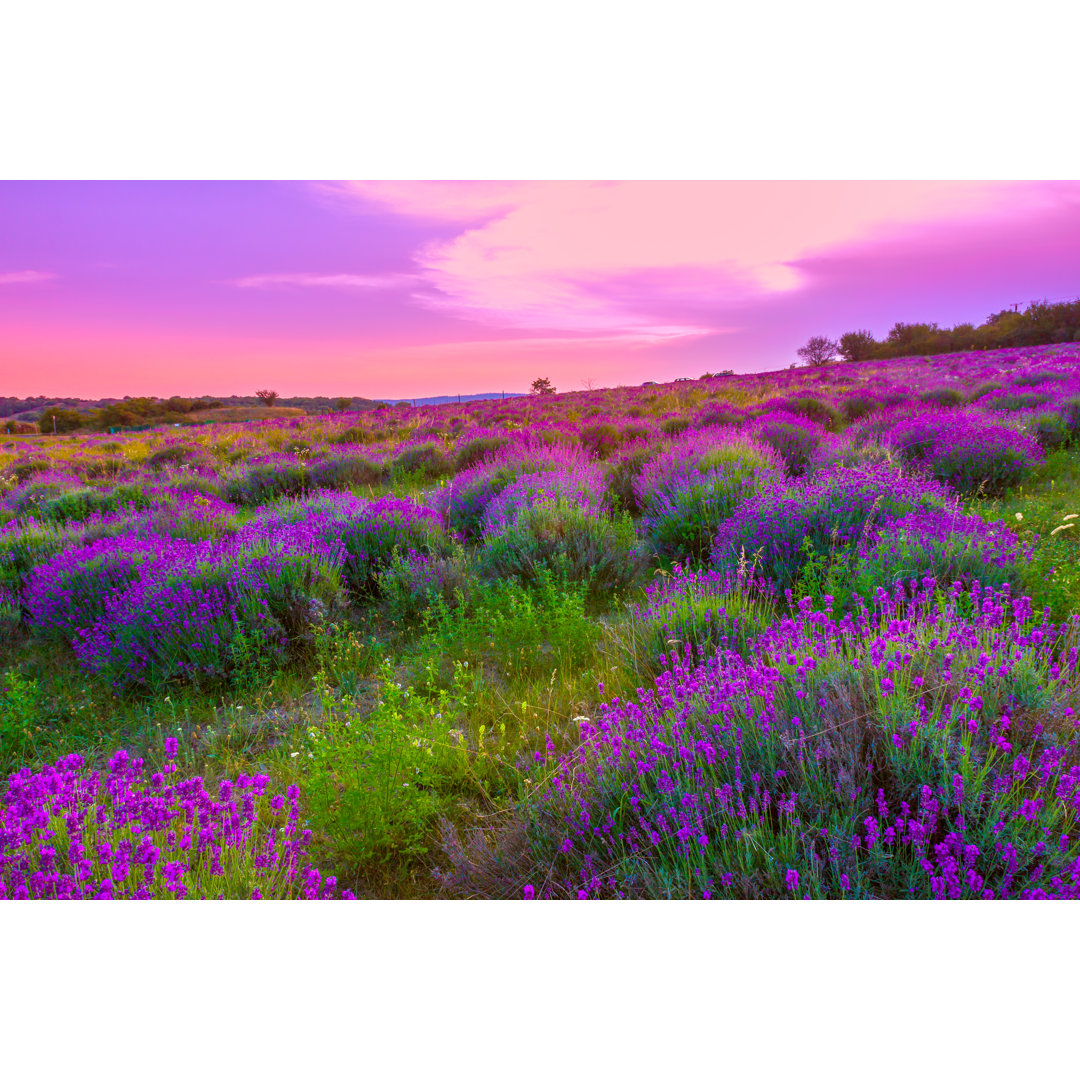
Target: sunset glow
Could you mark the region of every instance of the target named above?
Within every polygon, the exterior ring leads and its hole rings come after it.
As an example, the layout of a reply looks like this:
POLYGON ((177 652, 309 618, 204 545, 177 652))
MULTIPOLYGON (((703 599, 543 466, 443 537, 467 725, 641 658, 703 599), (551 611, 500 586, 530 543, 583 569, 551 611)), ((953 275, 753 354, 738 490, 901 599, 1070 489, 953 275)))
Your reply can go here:
POLYGON ((0 394, 78 396, 245 394, 266 383, 283 393, 400 397, 526 389, 534 377, 546 375, 561 389, 638 383, 729 368, 748 371, 786 367, 808 336, 865 328, 882 337, 895 321, 979 322, 1008 305, 1080 295, 1080 183, 1066 182, 402 182, 6 182, 0 185, 0 394))

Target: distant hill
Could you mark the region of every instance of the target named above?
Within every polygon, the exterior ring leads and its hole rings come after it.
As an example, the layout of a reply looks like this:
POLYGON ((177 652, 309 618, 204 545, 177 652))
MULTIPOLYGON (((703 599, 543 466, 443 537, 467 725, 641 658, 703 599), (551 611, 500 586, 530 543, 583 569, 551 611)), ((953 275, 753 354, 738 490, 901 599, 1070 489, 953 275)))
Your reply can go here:
MULTIPOLYGON (((255 395, 219 397, 204 395, 191 398, 154 399, 125 397, 121 398, 83 399, 76 397, 40 396, 24 398, 0 397, 0 418, 22 421, 37 421, 46 409, 72 410, 89 419, 91 415, 111 406, 124 407, 124 402, 135 402, 137 411, 150 417, 171 420, 177 419, 172 413, 193 417, 209 408, 248 409, 262 407, 262 403, 255 395), (148 402, 157 402, 161 407, 148 406, 148 402)), ((320 415, 338 411, 361 412, 379 407, 380 403, 371 399, 343 396, 335 398, 325 397, 278 397, 276 407, 302 410, 306 414, 320 415)))
POLYGON ((513 398, 527 395, 514 392, 490 392, 484 393, 407 398, 379 399, 383 403, 389 404, 426 405, 438 405, 452 403, 513 398))

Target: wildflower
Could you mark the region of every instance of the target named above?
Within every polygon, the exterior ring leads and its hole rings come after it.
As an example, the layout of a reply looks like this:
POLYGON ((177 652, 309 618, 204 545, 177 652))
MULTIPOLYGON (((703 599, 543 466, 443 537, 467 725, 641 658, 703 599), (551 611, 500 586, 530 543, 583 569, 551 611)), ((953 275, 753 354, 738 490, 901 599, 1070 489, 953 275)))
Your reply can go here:
POLYGON ((799 887, 799 875, 797 871, 793 869, 790 869, 786 872, 785 881, 789 892, 793 892, 799 887))

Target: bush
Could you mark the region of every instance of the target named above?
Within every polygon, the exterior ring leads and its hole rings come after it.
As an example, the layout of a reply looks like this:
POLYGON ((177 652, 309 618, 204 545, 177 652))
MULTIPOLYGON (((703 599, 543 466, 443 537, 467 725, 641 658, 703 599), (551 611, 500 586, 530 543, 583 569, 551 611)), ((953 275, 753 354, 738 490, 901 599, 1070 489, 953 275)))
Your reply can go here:
POLYGON ((606 483, 609 501, 615 509, 623 510, 634 516, 639 516, 642 511, 635 487, 638 477, 647 464, 659 454, 662 448, 659 444, 631 444, 624 447, 618 455, 607 463, 606 483))
POLYGON ((519 512, 543 502, 562 501, 575 504, 592 513, 599 514, 603 508, 605 492, 603 476, 599 468, 593 464, 572 468, 564 468, 538 473, 527 473, 503 488, 486 506, 483 514, 481 532, 485 539, 494 536, 512 526, 519 512))
POLYGON ((195 447, 177 444, 164 447, 156 451, 149 456, 146 463, 148 467, 157 470, 173 465, 177 465, 189 461, 196 453, 195 447))
POLYGON ((639 573, 640 561, 633 524, 628 517, 612 519, 570 501, 559 499, 540 502, 519 511, 509 526, 487 537, 477 554, 478 571, 489 578, 512 577, 531 587, 537 585, 546 572, 561 582, 586 584, 592 595, 601 595, 630 586, 639 573))
POLYGON ((342 554, 339 546, 322 542, 301 524, 296 530, 279 529, 273 539, 261 539, 253 528, 242 545, 178 544, 125 587, 106 597, 102 618, 76 630, 73 648, 83 667, 108 679, 116 689, 157 686, 173 681, 206 685, 259 683, 295 655, 313 646, 315 629, 337 598, 342 554))
POLYGON ((793 588, 807 565, 827 568, 836 564, 850 564, 851 554, 860 543, 916 509, 942 507, 949 503, 944 488, 931 481, 902 476, 898 470, 886 464, 826 471, 791 486, 774 485, 747 500, 717 530, 712 562, 720 571, 734 574, 745 560, 759 566, 762 574, 781 590, 793 588))
POLYGON ((490 457, 511 442, 509 436, 499 435, 497 436, 478 436, 467 440, 457 447, 454 456, 454 472, 460 472, 469 468, 490 457))
POLYGON ((1024 411, 1041 407, 1051 400, 1051 395, 1043 393, 1031 392, 1025 393, 1016 391, 991 395, 983 399, 980 404, 985 407, 999 411, 1015 412, 1024 411))
POLYGON ((381 483, 385 476, 385 468, 383 464, 368 457, 355 454, 332 456, 308 465, 308 478, 311 489, 343 490, 351 490, 362 487, 371 487, 381 483))
POLYGON ((803 416, 821 425, 828 431, 837 431, 842 423, 842 417, 840 411, 830 403, 812 396, 797 396, 788 399, 784 404, 783 408, 788 412, 803 416))
POLYGON ((479 536, 484 509, 504 488, 521 476, 569 468, 594 467, 581 447, 558 444, 546 445, 535 439, 535 432, 531 432, 529 441, 516 441, 458 475, 433 495, 432 507, 442 515, 447 528, 467 539, 475 539, 479 536))
POLYGON ((883 442, 894 448, 908 464, 927 469, 934 478, 947 484, 958 492, 996 494, 1018 483, 1032 467, 1044 458, 1036 440, 977 410, 957 409, 946 413, 934 411, 900 420, 883 437, 883 442))
POLYGON ((587 452, 593 456, 602 459, 608 459, 620 445, 622 438, 622 433, 619 428, 609 422, 602 422, 582 426, 579 435, 580 442, 587 452))
POLYGON ((591 897, 844 898, 1070 898, 1080 895, 1080 844, 1070 826, 1078 803, 1075 660, 1060 662, 1078 626, 1043 624, 1027 601, 973 586, 968 594, 882 596, 877 609, 839 620, 804 603, 792 618, 763 633, 745 657, 727 651, 705 664, 675 662, 649 693, 607 706, 599 717, 580 720, 580 745, 564 756, 547 758, 545 796, 533 808, 530 836, 533 859, 551 869, 542 895, 591 897))
POLYGON ((660 431, 669 436, 677 436, 682 434, 687 431, 690 426, 689 418, 681 417, 670 417, 661 421, 658 426, 660 431))
POLYGON ((840 409, 844 419, 850 423, 860 419, 881 408, 881 402, 876 398, 867 395, 853 394, 844 398, 841 403, 840 409))
POLYGON ((717 526, 731 514, 740 503, 763 484, 784 475, 783 459, 773 449, 736 434, 713 428, 694 433, 664 449, 643 468, 634 485, 636 499, 643 511, 643 525, 653 547, 660 556, 681 561, 707 557, 717 526))
POLYGON ((224 484, 224 494, 228 500, 242 506, 259 506, 285 498, 302 496, 312 488, 307 466, 289 458, 278 462, 261 464, 229 477, 224 484))
MULTIPOLYGON (((110 759, 107 771, 90 770, 79 755, 71 755, 36 773, 26 768, 10 777, 0 797, 0 811, 6 830, 0 846, 0 899, 236 899, 333 898, 337 879, 323 876, 307 859, 312 832, 300 827, 299 791, 292 786, 285 795, 271 795, 267 775, 245 776, 222 781, 217 797, 209 793, 202 778, 180 779, 174 760, 148 779, 143 761, 121 751, 110 759)), ((176 757, 176 739, 166 739, 166 757, 176 757)))
POLYGON ((467 602, 473 591, 474 581, 464 550, 456 549, 447 554, 429 555, 399 549, 394 553, 388 566, 377 574, 377 588, 392 618, 406 622, 416 621, 432 608, 440 606, 448 610, 467 602))
POLYGON ((750 643, 775 620, 775 609, 766 591, 750 577, 710 570, 692 570, 675 565, 671 574, 662 574, 646 589, 646 604, 635 608, 632 619, 633 631, 632 648, 637 666, 650 676, 656 676, 671 653, 707 660, 719 647, 745 655, 750 643), (638 633, 637 624, 641 624, 644 633, 638 633))
POLYGON ((821 424, 805 416, 783 410, 778 410, 761 415, 748 426, 748 434, 759 442, 772 447, 781 456, 788 471, 793 476, 800 476, 805 473, 812 455, 823 439, 826 431, 821 424))
POLYGON ((961 391, 954 387, 937 387, 919 394, 919 400, 926 402, 933 403, 945 408, 955 407, 964 403, 965 398, 961 391))
POLYGON ((891 588, 912 580, 923 581, 930 576, 939 588, 959 581, 969 585, 975 581, 996 588, 1006 584, 1016 585, 1019 579, 1020 564, 1031 559, 1031 548, 1018 542, 1016 535, 1004 524, 984 522, 977 517, 952 510, 934 508, 919 510, 895 520, 861 551, 855 574, 854 591, 868 602, 873 599, 879 587, 891 588))
POLYGON ((452 472, 453 467, 439 443, 429 441, 401 447, 390 461, 390 474, 396 477, 415 475, 424 480, 436 479, 452 472))

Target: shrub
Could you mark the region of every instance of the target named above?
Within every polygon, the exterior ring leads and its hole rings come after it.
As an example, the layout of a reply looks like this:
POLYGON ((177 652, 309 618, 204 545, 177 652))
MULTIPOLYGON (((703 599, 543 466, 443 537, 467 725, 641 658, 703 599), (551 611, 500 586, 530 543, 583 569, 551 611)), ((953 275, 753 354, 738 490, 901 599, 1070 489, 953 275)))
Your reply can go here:
POLYGON ((485 506, 481 529, 484 538, 491 537, 511 526, 520 512, 541 502, 560 501, 576 504, 595 514, 599 514, 603 507, 605 491, 603 475, 596 465, 585 465, 574 468, 562 468, 539 473, 527 473, 506 486, 485 506))
POLYGON ((1061 449, 1071 442, 1071 434, 1065 418, 1060 412, 1051 411, 1038 414, 1030 418, 1026 426, 1028 431, 1035 439, 1041 449, 1045 452, 1051 452, 1061 449))
POLYGON ((224 494, 227 499, 242 506, 259 506, 284 498, 301 496, 312 488, 307 466, 288 458, 273 462, 269 462, 250 467, 245 471, 230 476, 224 483, 224 494))
POLYGON ((395 476, 416 475, 425 480, 431 480, 449 474, 454 467, 443 451, 440 443, 432 441, 427 441, 401 447, 390 461, 390 473, 395 476))
POLYGON ((965 399, 963 393, 955 387, 942 386, 928 390, 919 395, 919 400, 936 404, 945 408, 955 407, 963 404, 965 399))
POLYGON ((523 475, 591 465, 590 460, 580 446, 547 445, 535 439, 535 432, 530 432, 529 441, 516 441, 453 478, 449 484, 436 492, 432 499, 432 507, 443 516, 447 528, 467 539, 478 538, 485 508, 505 487, 523 475))
POLYGON ((634 485, 636 500, 643 510, 643 525, 654 548, 661 556, 678 560, 699 559, 707 555, 717 526, 733 512, 740 502, 766 482, 784 475, 783 459, 773 449, 736 434, 714 428, 693 433, 664 449, 643 468, 634 485))
POLYGON ((631 621, 633 635, 632 648, 637 666, 650 676, 658 674, 664 660, 673 650, 678 654, 708 659, 719 648, 732 650, 744 656, 750 643, 774 621, 775 610, 767 591, 749 570, 743 573, 721 573, 711 569, 693 570, 676 565, 670 574, 662 574, 646 589, 646 602, 634 609, 631 621), (639 634, 638 623, 644 632, 639 634))
POLYGON ((690 426, 690 421, 685 417, 670 417, 661 421, 658 426, 660 431, 669 436, 677 436, 687 431, 690 426))
POLYGON ((638 477, 647 464, 659 454, 662 448, 659 444, 630 444, 624 446, 621 452, 607 463, 606 482, 608 497, 613 507, 637 516, 642 513, 635 486, 638 477))
POLYGON ((675 662, 651 691, 580 722, 580 746, 546 762, 551 781, 533 813, 530 837, 533 859, 553 868, 542 895, 735 898, 983 898, 1080 896, 1080 844, 1071 825, 1080 801, 1080 746, 1075 729, 1076 621, 1058 627, 1033 617, 1030 602, 974 586, 965 595, 954 589, 941 603, 932 590, 880 599, 877 610, 839 619, 802 603, 794 616, 761 635, 745 657, 724 651, 705 664, 675 662))
POLYGON ((853 468, 862 465, 869 465, 883 463, 893 463, 894 453, 890 448, 875 441, 868 440, 858 443, 847 433, 840 435, 825 434, 810 455, 805 470, 807 476, 841 467, 853 468))
POLYGON ((949 502, 944 488, 931 481, 902 476, 895 467, 880 464, 853 468, 839 468, 789 486, 777 484, 746 500, 717 531, 712 562, 723 572, 733 573, 745 559, 759 564, 763 574, 781 590, 793 588, 807 564, 826 567, 836 562, 847 563, 856 546, 896 519, 919 508, 943 507, 949 502))
MULTIPOLYGON (((237 899, 332 898, 336 891, 336 877, 325 878, 310 864, 307 853, 312 833, 300 825, 299 790, 292 786, 285 795, 271 794, 267 775, 242 776, 222 781, 217 797, 208 791, 202 778, 180 779, 171 759, 162 771, 147 778, 143 761, 120 751, 109 761, 107 771, 90 770, 79 755, 71 755, 35 773, 26 768, 10 777, 0 795, 0 814, 6 826, 0 841, 0 898, 23 899, 237 899)), ((176 739, 166 739, 166 757, 176 757, 176 739)))
POLYGON ((602 459, 608 459, 620 445, 622 438, 622 433, 619 428, 609 422, 601 422, 582 426, 580 430, 579 437, 581 444, 592 456, 602 459))
POLYGON ((26 580, 24 604, 29 624, 37 634, 70 642, 78 628, 89 626, 104 615, 108 601, 116 593, 137 579, 143 563, 160 561, 169 550, 159 541, 150 541, 135 537, 109 537, 101 540, 61 551, 34 568, 26 580))
POLYGON ((509 437, 504 435, 489 435, 470 438, 459 445, 454 454, 454 472, 460 472, 473 466, 485 459, 489 458, 499 450, 508 445, 511 441, 509 437))
POLYGON ((821 425, 828 431, 836 431, 841 426, 842 418, 840 411, 828 402, 812 396, 802 395, 787 399, 783 406, 786 411, 803 416, 821 425))
POLYGON ((1021 544, 1012 530, 1000 523, 987 523, 977 517, 950 509, 933 508, 919 510, 895 520, 861 551, 854 590, 867 601, 871 601, 880 587, 892 588, 907 581, 932 578, 938 587, 959 581, 969 584, 975 580, 992 587, 1018 583, 1019 560, 1028 561, 1032 555, 1030 546, 1021 544))
POLYGON ((882 439, 886 444, 894 447, 907 463, 927 469, 937 479, 948 484, 956 491, 967 493, 979 491, 989 494, 998 493, 1017 483, 1044 456, 1035 439, 1003 424, 978 410, 956 409, 946 413, 935 411, 916 415, 895 424, 882 439))
POLYGON ((801 476, 806 470, 811 457, 825 435, 825 430, 821 424, 805 416, 783 410, 777 410, 762 415, 750 424, 747 433, 759 442, 772 447, 781 456, 788 471, 793 476, 801 476))
POLYGON ((477 569, 488 578, 513 577, 528 585, 537 585, 545 573, 552 573, 558 581, 584 583, 595 596, 628 587, 639 573, 640 561, 633 524, 628 517, 612 519, 598 514, 593 510, 563 499, 539 502, 521 509, 507 527, 486 537, 477 554, 477 569))
POLYGON ((308 467, 308 478, 311 489, 342 490, 350 490, 361 487, 370 487, 381 483, 385 475, 385 468, 383 464, 368 457, 355 454, 340 454, 311 463, 308 467))
POLYGON ((714 426, 730 427, 739 425, 745 422, 746 414, 734 407, 723 405, 714 405, 704 409, 694 417, 691 426, 698 429, 714 426))
POLYGON ((279 528, 272 539, 260 537, 256 528, 229 545, 176 543, 132 582, 106 599, 102 618, 76 630, 73 648, 82 666, 103 676, 117 689, 153 686, 176 680, 206 685, 256 681, 314 644, 313 630, 336 599, 342 558, 341 546, 327 542, 301 521, 293 529, 279 528))
POLYGON ((393 618, 405 621, 415 621, 432 608, 440 605, 447 610, 469 601, 474 584, 470 566, 462 549, 439 555, 419 554, 412 550, 403 552, 399 549, 394 553, 388 566, 377 574, 377 588, 393 618))
POLYGON ((850 423, 860 419, 881 408, 881 403, 877 398, 867 395, 853 394, 844 398, 839 406, 844 419, 850 423))
POLYGON ((1031 392, 1026 393, 1014 391, 996 394, 983 398, 980 404, 984 407, 1000 411, 1016 412, 1039 408, 1051 400, 1051 395, 1043 393, 1031 392))
POLYGON ((146 462, 148 467, 157 470, 173 465, 177 465, 189 461, 196 453, 195 447, 178 444, 166 446, 156 451, 149 456, 146 462))

